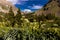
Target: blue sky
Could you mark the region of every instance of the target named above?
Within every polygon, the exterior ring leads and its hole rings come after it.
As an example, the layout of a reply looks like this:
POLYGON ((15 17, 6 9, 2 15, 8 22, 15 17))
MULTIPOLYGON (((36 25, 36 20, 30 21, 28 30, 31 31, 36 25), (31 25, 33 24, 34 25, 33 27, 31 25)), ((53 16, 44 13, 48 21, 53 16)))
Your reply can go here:
POLYGON ((48 1, 49 0, 7 0, 13 3, 16 7, 21 9, 21 11, 27 11, 32 12, 42 8, 48 1))

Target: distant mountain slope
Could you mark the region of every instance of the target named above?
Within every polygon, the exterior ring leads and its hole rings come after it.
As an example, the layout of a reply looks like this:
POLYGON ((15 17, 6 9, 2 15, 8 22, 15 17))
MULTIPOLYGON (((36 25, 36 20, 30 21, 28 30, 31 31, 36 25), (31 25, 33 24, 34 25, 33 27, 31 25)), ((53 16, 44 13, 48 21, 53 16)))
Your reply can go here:
POLYGON ((51 13, 52 14, 58 15, 59 17, 60 13, 60 0, 49 0, 49 1, 42 9, 35 12, 36 15, 40 15, 39 14, 41 15, 42 13, 46 15, 47 14, 51 13))
POLYGON ((18 9, 10 2, 9 2, 5 0, 0 0, 0 12, 8 13, 9 12, 9 8, 12 7, 13 12, 16 13, 18 9))

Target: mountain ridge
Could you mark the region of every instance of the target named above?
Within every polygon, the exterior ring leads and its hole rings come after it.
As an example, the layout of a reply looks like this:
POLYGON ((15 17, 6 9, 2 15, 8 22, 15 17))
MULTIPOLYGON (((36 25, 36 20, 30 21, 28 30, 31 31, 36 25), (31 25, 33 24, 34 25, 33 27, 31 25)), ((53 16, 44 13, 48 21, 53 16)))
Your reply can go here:
POLYGON ((9 8, 12 7, 13 12, 16 13, 17 13, 17 9, 18 10, 11 2, 4 0, 0 0, 0 12, 8 13, 9 12, 9 8))
POLYGON ((49 1, 41 10, 37 10, 35 13, 36 15, 40 15, 45 14, 43 15, 50 14, 48 13, 54 14, 58 16, 60 15, 60 3, 59 5, 60 1, 58 0, 49 0, 49 1))

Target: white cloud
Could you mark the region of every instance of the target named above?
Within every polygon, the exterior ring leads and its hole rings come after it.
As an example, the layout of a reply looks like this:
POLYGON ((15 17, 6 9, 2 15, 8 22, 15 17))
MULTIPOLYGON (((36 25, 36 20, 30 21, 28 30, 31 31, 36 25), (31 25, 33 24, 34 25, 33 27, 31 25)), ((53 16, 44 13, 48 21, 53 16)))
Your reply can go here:
POLYGON ((43 6, 34 5, 32 8, 33 9, 41 9, 43 6))
POLYGON ((14 4, 21 4, 25 1, 30 1, 28 0, 5 0, 11 2, 14 4))
POLYGON ((33 12, 29 9, 28 9, 21 10, 25 13, 29 13, 33 12))
POLYGON ((19 0, 5 0, 11 2, 14 4, 17 4, 19 0))
POLYGON ((30 1, 28 0, 19 0, 22 1, 30 1))
POLYGON ((34 5, 32 6, 28 6, 28 8, 35 9, 40 9, 44 6, 38 5, 34 5))

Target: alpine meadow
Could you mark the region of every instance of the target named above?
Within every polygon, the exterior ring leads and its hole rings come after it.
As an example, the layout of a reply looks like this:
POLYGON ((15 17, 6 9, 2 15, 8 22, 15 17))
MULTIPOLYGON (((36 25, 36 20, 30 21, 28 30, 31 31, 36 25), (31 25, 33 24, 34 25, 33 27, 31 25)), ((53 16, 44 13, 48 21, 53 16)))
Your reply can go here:
POLYGON ((23 12, 19 9, 21 8, 17 8, 13 5, 12 4, 11 2, 6 2, 6 0, 0 0, 0 40, 60 40, 60 0, 49 0, 48 3, 43 6, 44 7, 40 9, 33 12, 29 12, 25 11, 27 12, 23 12))

